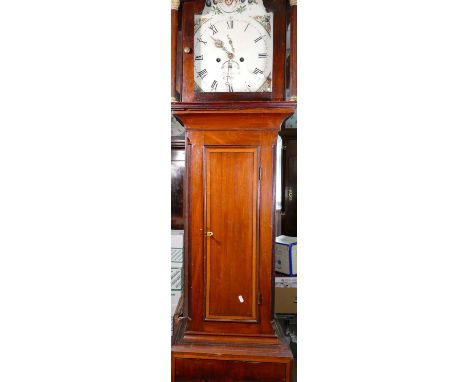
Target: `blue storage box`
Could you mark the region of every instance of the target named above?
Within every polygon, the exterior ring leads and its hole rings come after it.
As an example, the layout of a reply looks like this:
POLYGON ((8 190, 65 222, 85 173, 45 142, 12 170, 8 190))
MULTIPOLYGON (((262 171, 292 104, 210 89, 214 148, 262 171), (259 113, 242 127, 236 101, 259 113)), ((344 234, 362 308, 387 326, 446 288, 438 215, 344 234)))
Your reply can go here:
POLYGON ((292 237, 281 235, 276 238, 275 247, 275 271, 289 276, 297 276, 297 237, 292 237))

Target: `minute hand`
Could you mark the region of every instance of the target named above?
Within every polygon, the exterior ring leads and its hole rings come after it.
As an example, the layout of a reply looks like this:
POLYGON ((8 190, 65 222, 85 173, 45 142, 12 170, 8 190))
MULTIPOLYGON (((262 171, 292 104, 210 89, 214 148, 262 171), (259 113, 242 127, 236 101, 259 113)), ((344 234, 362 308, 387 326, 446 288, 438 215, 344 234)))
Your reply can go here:
POLYGON ((233 45, 233 43, 229 35, 227 35, 228 41, 230 45, 233 52, 234 53, 235 53, 235 49, 233 45))

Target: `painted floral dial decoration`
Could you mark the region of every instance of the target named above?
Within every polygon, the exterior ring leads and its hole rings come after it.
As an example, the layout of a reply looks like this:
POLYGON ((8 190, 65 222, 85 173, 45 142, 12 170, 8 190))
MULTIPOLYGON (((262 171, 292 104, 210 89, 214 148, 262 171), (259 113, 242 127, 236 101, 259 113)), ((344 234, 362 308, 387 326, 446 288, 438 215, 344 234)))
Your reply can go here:
POLYGON ((266 12, 261 0, 206 0, 206 4, 202 14, 195 16, 194 50, 194 72, 195 90, 199 92, 271 92, 272 85, 271 81, 273 49, 272 37, 273 25, 273 14, 266 12))

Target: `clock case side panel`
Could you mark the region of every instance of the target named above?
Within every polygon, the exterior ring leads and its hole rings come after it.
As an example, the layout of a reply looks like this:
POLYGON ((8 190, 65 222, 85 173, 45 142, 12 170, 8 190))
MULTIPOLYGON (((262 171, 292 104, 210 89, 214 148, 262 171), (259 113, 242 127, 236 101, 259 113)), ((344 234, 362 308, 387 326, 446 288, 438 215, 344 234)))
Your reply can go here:
POLYGON ((272 92, 234 92, 230 93, 220 92, 213 93, 199 92, 194 91, 195 82, 194 79, 194 16, 202 12, 205 5, 205 0, 188 0, 181 3, 182 11, 182 43, 178 50, 182 58, 181 91, 182 97, 181 102, 206 102, 229 101, 280 101, 285 99, 286 55, 286 31, 287 27, 288 3, 286 0, 264 0, 264 4, 267 12, 273 12, 273 51, 272 74, 272 92), (183 51, 187 48, 189 49, 189 54, 183 51))

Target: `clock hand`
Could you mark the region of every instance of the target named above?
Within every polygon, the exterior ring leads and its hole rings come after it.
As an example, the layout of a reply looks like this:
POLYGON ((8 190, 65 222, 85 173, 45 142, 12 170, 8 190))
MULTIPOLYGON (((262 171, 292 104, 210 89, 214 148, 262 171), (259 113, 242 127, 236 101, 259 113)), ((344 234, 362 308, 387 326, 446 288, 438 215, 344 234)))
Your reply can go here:
POLYGON ((211 38, 214 42, 216 47, 220 48, 224 48, 224 42, 222 40, 216 39, 211 36, 210 36, 211 38))
POLYGON ((224 42, 222 40, 216 39, 211 36, 210 36, 214 42, 216 47, 224 50, 227 54, 229 59, 232 59, 234 56, 234 54, 228 51, 227 50, 224 45, 224 42))
POLYGON ((235 53, 235 49, 233 45, 232 41, 229 35, 227 35, 229 44, 230 44, 232 49, 233 53, 235 53))

